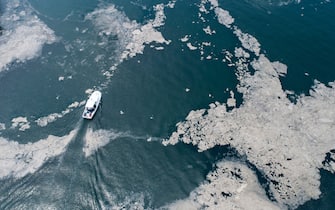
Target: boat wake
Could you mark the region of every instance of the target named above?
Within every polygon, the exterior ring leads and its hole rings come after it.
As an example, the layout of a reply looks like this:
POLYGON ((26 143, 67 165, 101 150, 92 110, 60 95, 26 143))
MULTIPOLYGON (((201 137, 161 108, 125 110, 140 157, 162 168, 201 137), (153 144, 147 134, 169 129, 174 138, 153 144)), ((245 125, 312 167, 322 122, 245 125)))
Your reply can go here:
POLYGON ((84 138, 84 142, 83 151, 86 157, 90 156, 96 152, 101 148, 105 146, 111 142, 115 140, 125 138, 137 140, 142 140, 150 142, 153 141, 158 141, 162 143, 163 139, 158 137, 144 136, 139 136, 131 134, 131 132, 123 132, 112 130, 106 130, 102 129, 94 130, 90 127, 88 127, 85 133, 84 138))

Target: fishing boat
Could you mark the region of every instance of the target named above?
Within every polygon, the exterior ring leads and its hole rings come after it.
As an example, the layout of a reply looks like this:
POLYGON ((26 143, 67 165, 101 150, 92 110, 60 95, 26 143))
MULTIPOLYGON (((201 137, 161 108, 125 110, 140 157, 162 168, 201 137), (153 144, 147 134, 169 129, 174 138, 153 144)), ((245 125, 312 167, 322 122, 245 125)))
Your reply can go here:
POLYGON ((86 103, 85 108, 83 112, 82 117, 86 119, 92 119, 97 111, 101 101, 101 97, 102 95, 100 91, 94 91, 90 96, 86 103))

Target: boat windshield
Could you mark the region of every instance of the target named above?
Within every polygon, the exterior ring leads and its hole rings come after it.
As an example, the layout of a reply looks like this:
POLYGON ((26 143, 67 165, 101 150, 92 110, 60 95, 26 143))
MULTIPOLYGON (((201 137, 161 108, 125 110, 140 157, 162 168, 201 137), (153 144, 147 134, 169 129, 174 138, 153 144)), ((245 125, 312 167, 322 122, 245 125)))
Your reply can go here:
POLYGON ((87 108, 87 110, 91 112, 95 110, 96 109, 96 105, 94 104, 93 108, 92 106, 87 108))

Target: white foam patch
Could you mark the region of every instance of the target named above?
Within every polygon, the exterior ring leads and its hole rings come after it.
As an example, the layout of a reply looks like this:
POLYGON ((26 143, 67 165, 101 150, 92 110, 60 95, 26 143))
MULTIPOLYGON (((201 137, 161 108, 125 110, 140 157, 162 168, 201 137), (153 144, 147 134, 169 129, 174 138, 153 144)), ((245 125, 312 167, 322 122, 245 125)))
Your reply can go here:
POLYGON ((192 50, 196 50, 197 48, 198 47, 194 46, 189 42, 186 44, 189 49, 192 50))
POLYGON ((197 146, 201 152, 217 145, 229 145, 234 148, 240 153, 247 156, 248 160, 264 173, 270 183, 270 190, 278 202, 294 208, 310 199, 317 199, 320 194, 319 186, 320 182, 319 168, 323 167, 322 163, 327 152, 334 147, 335 125, 333 121, 335 115, 334 106, 330 105, 335 103, 335 84, 331 83, 329 88, 318 82, 311 92, 311 96, 301 96, 296 105, 290 102, 281 88, 277 73, 268 59, 262 55, 251 64, 258 71, 252 76, 246 73, 242 79, 239 91, 243 93, 244 103, 239 108, 228 112, 225 105, 212 105, 210 109, 205 110, 191 111, 184 122, 177 124, 177 131, 173 133, 167 143, 173 144, 180 140, 197 146))
POLYGON ((177 129, 164 144, 174 144, 180 141, 197 146, 201 152, 217 145, 229 145, 242 155, 246 156, 248 160, 263 174, 269 183, 269 190, 280 206, 285 206, 292 209, 311 199, 317 199, 320 194, 320 178, 319 169, 324 168, 333 172, 335 164, 331 161, 324 166, 325 154, 335 147, 335 106, 335 83, 331 83, 327 86, 316 81, 310 92, 310 96, 300 96, 295 104, 288 100, 287 96, 280 83, 279 76, 285 74, 287 67, 279 62, 271 62, 263 55, 258 56, 260 45, 254 37, 244 33, 234 26, 234 33, 239 39, 244 48, 254 53, 256 57, 250 64, 242 50, 235 51, 236 76, 240 83, 237 89, 243 96, 243 104, 238 108, 228 111, 225 104, 211 104, 209 109, 203 109, 190 112, 185 121, 177 124, 177 129), (251 67, 256 71, 253 75, 248 72, 251 67))
POLYGON ((235 107, 236 105, 236 99, 234 97, 234 92, 232 91, 230 91, 230 98, 228 98, 227 102, 227 106, 230 107, 235 107))
POLYGON ((210 6, 209 10, 214 10, 217 17, 219 23, 224 25, 228 28, 232 28, 231 27, 234 22, 234 18, 230 15, 229 11, 223 9, 219 7, 219 4, 217 0, 201 0, 201 4, 199 6, 199 11, 206 14, 210 12, 206 9, 206 4, 210 2, 210 6))
POLYGON ((247 33, 243 33, 241 30, 236 27, 234 31, 234 32, 238 38, 241 42, 243 47, 248 50, 255 53, 258 57, 259 56, 260 50, 260 43, 258 42, 256 38, 251 35, 247 33))
POLYGON ((224 25, 228 28, 230 28, 233 23, 234 23, 234 18, 230 15, 228 11, 221 9, 223 8, 216 7, 215 10, 215 12, 217 16, 219 23, 223 24, 224 25))
POLYGON ((277 209, 283 209, 278 205, 270 201, 267 197, 264 190, 260 185, 254 172, 245 165, 237 162, 223 161, 217 164, 216 170, 208 174, 206 178, 206 182, 191 192, 190 197, 176 202, 167 206, 168 209, 186 209, 190 210, 203 209, 252 209, 253 206, 260 210, 277 209))
POLYGON ((166 40, 160 32, 156 28, 163 26, 166 17, 164 13, 164 7, 171 7, 172 3, 170 2, 167 6, 162 4, 155 5, 154 8, 155 12, 156 10, 155 19, 149 21, 144 25, 139 24, 135 21, 130 20, 124 13, 116 9, 115 5, 111 5, 107 7, 97 9, 91 13, 86 16, 86 19, 92 21, 98 29, 100 31, 99 35, 104 36, 115 36, 118 38, 120 50, 121 50, 120 61, 121 62, 125 59, 133 57, 138 54, 142 54, 144 49, 145 45, 153 42, 161 44, 169 44, 171 41, 166 40))
POLYGON ((38 126, 43 127, 47 126, 48 124, 53 122, 60 118, 61 118, 73 111, 76 108, 84 105, 85 103, 85 101, 80 101, 82 102, 74 102, 70 104, 67 108, 60 113, 53 113, 43 117, 41 117, 34 121, 36 122, 38 126))
POLYGON ((50 44, 56 41, 56 37, 53 31, 35 15, 33 14, 32 9, 20 1, 16 0, 12 1, 8 1, 5 12, 2 16, 0 24, 4 27, 3 33, 0 37, 0 72, 8 68, 8 65, 14 62, 25 62, 26 60, 30 60, 37 57, 41 54, 42 48, 44 44, 50 44))
MULTIPOLYGON (((218 22, 223 25, 227 28, 229 29, 233 29, 234 33, 238 38, 242 44, 243 47, 248 50, 254 53, 255 53, 255 55, 259 56, 260 52, 260 44, 256 38, 249 34, 243 32, 236 26, 233 27, 234 19, 230 14, 229 11, 223 9, 219 7, 218 2, 217 0, 203 0, 201 1, 200 10, 203 12, 206 4, 209 3, 211 4, 210 10, 214 11, 217 17, 218 22)), ((209 10, 205 10, 206 13, 209 10)))
POLYGON ((240 58, 249 58, 250 56, 250 54, 245 51, 242 47, 237 47, 239 48, 235 48, 234 55, 235 53, 235 57, 240 58))
POLYGON ((175 6, 175 4, 177 0, 172 0, 171 2, 170 0, 166 6, 169 8, 173 9, 175 6))
POLYGON ((187 42, 189 40, 190 36, 191 35, 186 35, 180 39, 182 43, 183 42, 187 42))
POLYGON ((40 126, 43 127, 47 126, 48 124, 55 121, 59 118, 63 117, 64 115, 60 113, 54 113, 50 114, 46 116, 38 118, 35 122, 40 126))
POLYGON ((20 131, 24 131, 30 128, 30 123, 26 117, 17 117, 12 119, 12 123, 11 128, 13 129, 18 127, 20 131))
POLYGON ((272 62, 272 65, 277 72, 280 76, 285 76, 287 73, 287 66, 277 61, 276 62, 272 62))
POLYGON ((205 27, 207 28, 203 28, 203 30, 206 34, 211 35, 215 34, 216 32, 216 31, 211 29, 210 26, 205 27))
POLYGON ((43 164, 51 158, 55 157, 63 153, 66 149, 69 142, 73 139, 77 132, 77 130, 73 130, 67 135, 60 137, 55 136, 51 135, 46 138, 33 143, 23 144, 0 137, 0 163, 1 167, 0 172, 0 178, 11 177, 19 178, 23 177, 28 174, 36 172, 43 164))
POLYGON ((162 46, 158 47, 155 47, 155 48, 157 51, 164 50, 164 47, 162 46))
POLYGON ((165 5, 163 4, 159 4, 154 6, 154 10, 156 11, 155 18, 152 22, 152 26, 156 28, 164 25, 164 24, 166 17, 164 13, 164 11, 165 5))

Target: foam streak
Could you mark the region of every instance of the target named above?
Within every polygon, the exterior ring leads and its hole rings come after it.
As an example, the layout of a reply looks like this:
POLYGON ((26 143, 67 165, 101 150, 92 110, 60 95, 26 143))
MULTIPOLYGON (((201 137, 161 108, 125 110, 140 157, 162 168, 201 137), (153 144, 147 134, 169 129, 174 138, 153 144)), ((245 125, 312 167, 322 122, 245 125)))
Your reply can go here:
POLYGON ((43 164, 51 158, 55 157, 63 153, 66 149, 71 140, 76 136, 78 130, 73 130, 67 135, 60 137, 49 135, 46 139, 42 139, 38 141, 33 143, 23 144, 0 137, 0 166, 1 164, 0 173, 0 178, 3 178, 11 176, 16 178, 20 178, 26 176, 27 174, 36 172, 43 164))
POLYGON ((35 15, 32 12, 30 8, 19 1, 15 0, 13 1, 9 1, 5 12, 2 17, 1 25, 4 26, 4 30, 2 36, 0 36, 0 72, 6 69, 10 63, 17 62, 24 62, 32 59, 37 57, 41 54, 42 48, 44 44, 51 44, 56 41, 56 37, 53 31, 35 15))

